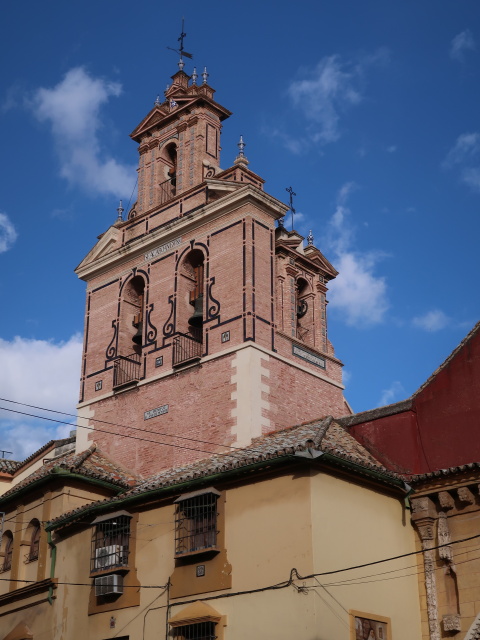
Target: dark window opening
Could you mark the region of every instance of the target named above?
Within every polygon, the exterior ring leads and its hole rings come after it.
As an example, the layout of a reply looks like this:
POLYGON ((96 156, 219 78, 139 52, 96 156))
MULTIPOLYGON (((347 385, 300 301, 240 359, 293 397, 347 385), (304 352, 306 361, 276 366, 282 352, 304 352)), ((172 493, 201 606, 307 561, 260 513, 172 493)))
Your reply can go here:
POLYGON ((41 531, 40 524, 37 520, 31 522, 29 528, 31 531, 30 544, 30 548, 26 558, 26 562, 32 562, 38 560, 39 554, 40 539, 41 531))
POLYGON ((311 330, 310 324, 305 317, 308 311, 308 303, 305 298, 309 290, 309 286, 306 280, 299 278, 296 283, 296 337, 304 342, 311 330))
POLYGON ((167 179, 163 181, 159 184, 159 204, 165 203, 176 195, 177 167, 177 150, 175 144, 171 143, 165 147, 162 155, 167 167, 167 179))
POLYGON ((116 517, 96 523, 92 534, 91 569, 91 573, 124 567, 128 567, 130 528, 130 523, 131 517, 127 515, 120 515, 116 517))
POLYGON ((173 358, 173 366, 199 359, 202 355, 203 349, 204 298, 204 256, 200 250, 192 250, 183 261, 178 297, 179 301, 178 332, 174 339, 173 358))
POLYGON ((179 500, 176 505, 176 555, 180 555, 215 548, 217 540, 217 519, 218 515, 217 508, 217 504, 218 494, 211 492, 179 500))
POLYGON ((9 531, 5 531, 3 538, 3 564, 1 567, 1 572, 5 572, 10 570, 12 566, 13 546, 13 534, 9 531))

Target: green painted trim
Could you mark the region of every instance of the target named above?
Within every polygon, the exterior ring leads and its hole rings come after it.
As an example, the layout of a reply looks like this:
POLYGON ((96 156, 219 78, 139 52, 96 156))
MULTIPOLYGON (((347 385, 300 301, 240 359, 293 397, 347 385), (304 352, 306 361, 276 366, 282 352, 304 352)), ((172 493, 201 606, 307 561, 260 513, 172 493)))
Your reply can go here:
MULTIPOLYGON (((359 465, 328 453, 324 453, 321 457, 313 459, 300 457, 290 454, 255 463, 229 470, 164 487, 153 489, 136 494, 117 499, 109 503, 94 503, 84 509, 81 513, 83 517, 110 510, 115 510, 144 501, 146 497, 150 499, 155 499, 172 494, 185 493, 201 485, 209 485, 215 482, 248 475, 257 470, 264 468, 269 468, 287 463, 296 463, 329 462, 335 466, 345 467, 356 474, 374 478, 375 480, 391 486, 393 485, 404 490, 404 482, 377 471, 359 465)), ((53 523, 47 523, 46 530, 52 531, 75 522, 80 514, 76 512, 53 523)))
MULTIPOLYGON (((48 531, 47 534, 48 534, 47 541, 51 549, 51 560, 50 575, 50 579, 53 579, 55 575, 56 558, 57 546, 53 543, 51 531, 48 531)), ((53 605, 53 586, 50 585, 48 594, 47 599, 50 605, 53 605)))
POLYGON ((59 477, 65 479, 78 480, 84 482, 121 493, 128 490, 117 485, 106 481, 93 478, 80 474, 74 473, 59 467, 54 467, 53 472, 36 480, 6 496, 0 497, 0 506, 16 499, 24 494, 29 492, 59 477))

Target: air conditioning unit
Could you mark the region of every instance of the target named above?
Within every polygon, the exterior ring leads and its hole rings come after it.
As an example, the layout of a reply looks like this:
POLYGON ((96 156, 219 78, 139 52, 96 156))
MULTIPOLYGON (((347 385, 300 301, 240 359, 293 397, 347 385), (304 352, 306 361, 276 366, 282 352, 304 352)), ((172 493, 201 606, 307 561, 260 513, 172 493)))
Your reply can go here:
POLYGON ((126 564, 125 555, 125 548, 121 545, 107 545, 109 546, 101 547, 95 550, 95 569, 99 570, 114 566, 122 566, 126 564))
POLYGON ((111 574, 109 575, 96 577, 94 581, 95 587, 95 596, 103 596, 115 594, 123 594, 123 576, 116 574, 111 574))

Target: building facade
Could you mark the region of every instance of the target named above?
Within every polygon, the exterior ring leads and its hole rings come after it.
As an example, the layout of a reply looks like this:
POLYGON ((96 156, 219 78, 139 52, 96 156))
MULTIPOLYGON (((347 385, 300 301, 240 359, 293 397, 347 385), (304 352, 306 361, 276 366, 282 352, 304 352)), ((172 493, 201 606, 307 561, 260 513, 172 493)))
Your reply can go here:
POLYGON ((85 335, 79 413, 82 426, 77 435, 77 451, 83 450, 93 438, 111 457, 144 475, 233 446, 245 446, 257 436, 324 415, 344 415, 350 411, 343 397, 342 364, 335 356, 327 335, 327 284, 338 273, 311 241, 305 246, 301 235, 285 229, 282 222, 288 207, 264 191, 263 180, 249 169, 242 145, 232 168, 220 169, 220 125, 231 113, 214 100, 214 89, 179 70, 174 76, 163 103, 158 102, 130 136, 139 144, 138 199, 128 215, 109 228, 75 271, 87 284, 85 335), (126 441, 121 435, 134 433, 131 429, 158 434, 173 446, 160 448, 139 439, 126 441), (204 451, 177 447, 186 444, 185 437, 205 442, 204 451))

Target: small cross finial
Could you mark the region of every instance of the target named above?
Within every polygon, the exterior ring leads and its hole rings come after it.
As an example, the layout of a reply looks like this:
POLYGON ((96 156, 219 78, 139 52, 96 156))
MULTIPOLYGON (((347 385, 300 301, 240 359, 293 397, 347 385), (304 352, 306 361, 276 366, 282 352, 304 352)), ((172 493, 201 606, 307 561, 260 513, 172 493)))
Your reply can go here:
POLYGON ((293 232, 294 219, 294 215, 296 212, 293 206, 293 196, 294 196, 298 195, 292 190, 294 189, 290 186, 289 188, 286 188, 286 190, 290 195, 289 200, 290 208, 292 216, 292 230, 293 232))
POLYGON ((182 71, 184 66, 183 57, 188 57, 186 58, 192 59, 194 54, 189 53, 184 50, 183 41, 187 34, 184 31, 184 19, 182 16, 182 28, 180 36, 178 39, 178 41, 180 44, 179 50, 171 47, 167 47, 167 49, 174 51, 180 54, 180 60, 178 64, 180 70, 182 71))
POLYGON ((118 218, 117 216, 117 221, 119 222, 123 221, 123 215, 124 209, 122 205, 122 200, 119 201, 119 207, 117 208, 118 218))
POLYGON ((155 106, 160 106, 161 104, 160 97, 158 94, 154 103, 155 106))
POLYGON ((237 145, 239 149, 239 156, 244 156, 244 150, 246 145, 243 140, 243 136, 241 135, 240 134, 240 139, 237 145))
POLYGON ((207 80, 209 76, 209 75, 207 71, 207 67, 205 66, 202 74, 203 84, 207 84, 207 80))
POLYGON ((312 230, 310 230, 308 235, 307 238, 307 242, 308 246, 313 246, 314 242, 314 237, 312 233, 312 230))
POLYGON ((191 78, 192 80, 192 84, 195 85, 197 84, 198 75, 196 69, 196 67, 194 67, 193 72, 191 78))

